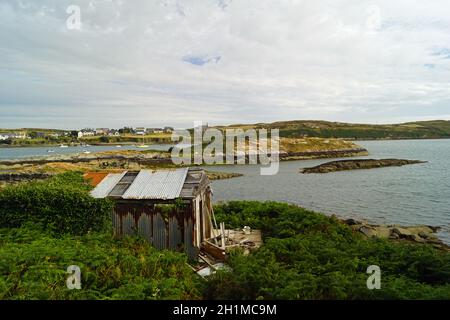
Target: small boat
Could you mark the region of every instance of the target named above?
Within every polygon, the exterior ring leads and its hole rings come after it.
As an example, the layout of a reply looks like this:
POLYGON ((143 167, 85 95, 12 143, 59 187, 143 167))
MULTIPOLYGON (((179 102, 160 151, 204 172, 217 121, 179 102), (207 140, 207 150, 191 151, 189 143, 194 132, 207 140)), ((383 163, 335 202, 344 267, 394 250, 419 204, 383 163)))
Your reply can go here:
POLYGON ((118 148, 119 148, 123 147, 120 145, 115 146, 118 148))
POLYGON ((60 148, 68 148, 68 146, 63 144, 62 144, 61 143, 60 148))
POLYGON ((85 154, 91 154, 91 152, 87 150, 83 150, 82 153, 85 154))
POLYGON ((46 153, 54 153, 55 151, 50 149, 46 151, 48 152, 46 153))

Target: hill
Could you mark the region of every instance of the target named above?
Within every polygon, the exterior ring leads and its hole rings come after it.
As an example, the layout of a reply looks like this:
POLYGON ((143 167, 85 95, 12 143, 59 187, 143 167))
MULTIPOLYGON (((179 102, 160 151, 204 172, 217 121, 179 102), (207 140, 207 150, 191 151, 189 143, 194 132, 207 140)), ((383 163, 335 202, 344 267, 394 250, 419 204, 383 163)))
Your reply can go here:
POLYGON ((292 121, 282 121, 270 123, 245 124, 241 124, 219 127, 220 128, 243 128, 241 129, 255 128, 280 129, 280 137, 296 138, 308 136, 312 137, 333 138, 340 138, 360 140, 367 139, 422 139, 445 138, 450 138, 450 121, 441 120, 410 122, 397 124, 385 124, 381 125, 375 124, 360 124, 333 122, 310 120, 296 120, 292 121))

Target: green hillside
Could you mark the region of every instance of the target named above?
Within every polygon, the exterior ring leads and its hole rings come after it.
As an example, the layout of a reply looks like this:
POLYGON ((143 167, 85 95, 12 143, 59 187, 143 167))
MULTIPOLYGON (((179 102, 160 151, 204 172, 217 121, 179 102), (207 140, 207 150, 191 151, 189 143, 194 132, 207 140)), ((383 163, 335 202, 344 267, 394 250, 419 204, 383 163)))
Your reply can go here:
POLYGON ((293 121, 283 121, 271 123, 243 124, 232 125, 228 127, 237 128, 279 128, 281 137, 290 137, 294 138, 308 136, 328 138, 363 139, 420 139, 443 138, 450 138, 450 121, 442 120, 425 121, 396 124, 374 125, 376 124, 356 124, 322 121, 298 120, 293 121))

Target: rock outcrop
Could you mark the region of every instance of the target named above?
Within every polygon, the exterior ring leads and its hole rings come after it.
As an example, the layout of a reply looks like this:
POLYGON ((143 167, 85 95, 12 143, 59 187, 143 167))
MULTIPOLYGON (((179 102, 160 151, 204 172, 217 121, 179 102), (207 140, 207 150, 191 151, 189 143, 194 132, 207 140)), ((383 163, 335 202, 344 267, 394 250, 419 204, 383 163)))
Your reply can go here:
POLYGON ((439 227, 422 225, 414 226, 384 225, 376 225, 367 223, 363 221, 358 221, 353 219, 340 220, 345 224, 349 225, 353 230, 362 234, 367 237, 373 237, 387 239, 394 241, 405 241, 425 244, 429 244, 436 248, 448 251, 450 251, 450 247, 439 239, 435 234, 439 229, 439 227))
POLYGON ((426 163, 426 161, 417 160, 395 159, 356 159, 354 160, 345 160, 333 161, 322 164, 317 166, 306 168, 301 169, 300 173, 325 173, 348 170, 367 169, 386 167, 395 166, 402 166, 411 164, 426 163))
POLYGON ((344 149, 330 150, 316 151, 294 152, 281 152, 279 156, 280 160, 284 161, 297 160, 306 160, 315 159, 332 158, 347 157, 364 156, 368 155, 367 149, 361 148, 355 148, 351 149, 344 149))
POLYGON ((207 177, 208 175, 209 180, 221 180, 244 176, 242 175, 244 174, 238 173, 220 172, 214 171, 206 171, 207 177))

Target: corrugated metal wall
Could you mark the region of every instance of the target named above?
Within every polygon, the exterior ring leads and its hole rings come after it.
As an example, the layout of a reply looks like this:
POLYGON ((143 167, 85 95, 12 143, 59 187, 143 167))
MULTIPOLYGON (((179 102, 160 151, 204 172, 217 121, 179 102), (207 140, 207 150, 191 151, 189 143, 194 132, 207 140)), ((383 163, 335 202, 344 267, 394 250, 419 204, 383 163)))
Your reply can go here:
POLYGON ((173 209, 168 212, 163 212, 162 208, 151 204, 134 202, 132 203, 121 202, 116 204, 112 219, 116 236, 139 234, 153 244, 155 248, 160 249, 183 250, 191 258, 195 258, 199 250, 194 247, 194 216, 192 204, 188 204, 182 209, 173 209))

